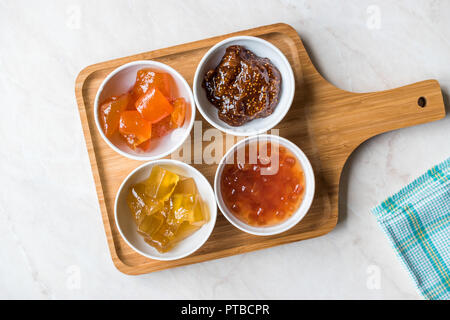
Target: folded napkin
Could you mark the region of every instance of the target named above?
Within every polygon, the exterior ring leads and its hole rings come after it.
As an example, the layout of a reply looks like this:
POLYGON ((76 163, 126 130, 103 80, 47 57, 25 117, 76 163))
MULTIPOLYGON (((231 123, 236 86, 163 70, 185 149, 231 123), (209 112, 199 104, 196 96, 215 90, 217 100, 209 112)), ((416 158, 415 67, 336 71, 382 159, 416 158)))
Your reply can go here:
POLYGON ((421 294, 427 299, 440 300, 450 300, 450 157, 448 159, 432 168, 420 177, 394 195, 388 198, 372 210, 379 224, 386 234, 399 257, 409 272, 421 294))

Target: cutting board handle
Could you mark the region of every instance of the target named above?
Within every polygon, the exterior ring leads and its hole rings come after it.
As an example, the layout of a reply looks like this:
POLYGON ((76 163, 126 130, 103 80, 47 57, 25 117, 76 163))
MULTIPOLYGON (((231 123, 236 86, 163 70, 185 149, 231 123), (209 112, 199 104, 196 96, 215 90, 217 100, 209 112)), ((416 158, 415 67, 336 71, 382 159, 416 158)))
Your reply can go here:
POLYGON ((393 89, 379 92, 363 93, 352 93, 348 92, 347 98, 341 100, 342 105, 340 117, 334 125, 337 130, 339 138, 343 141, 353 141, 353 146, 349 142, 349 146, 353 149, 366 140, 378 134, 406 127, 425 123, 445 117, 445 110, 442 93, 438 81, 434 80, 427 80, 393 89))
POLYGON ((324 93, 335 91, 339 92, 330 97, 322 96, 320 100, 324 101, 326 97, 328 101, 323 103, 327 112, 317 114, 324 115, 314 128, 316 135, 316 144, 327 150, 336 150, 329 156, 334 158, 335 165, 324 170, 331 170, 335 173, 332 178, 333 183, 338 184, 341 170, 350 154, 363 142, 379 134, 406 127, 425 123, 440 119, 445 116, 445 108, 441 89, 437 80, 427 80, 401 87, 384 91, 365 93, 356 93, 340 90, 328 83, 326 85, 333 89, 323 90, 324 93), (340 146, 337 150, 335 146, 340 146))
POLYGON ((359 109, 362 122, 369 122, 375 127, 372 133, 377 134, 409 126, 425 123, 434 120, 441 119, 445 114, 445 110, 442 93, 438 81, 434 80, 427 80, 405 86, 380 92, 370 93, 365 93, 361 95, 361 104, 359 109))

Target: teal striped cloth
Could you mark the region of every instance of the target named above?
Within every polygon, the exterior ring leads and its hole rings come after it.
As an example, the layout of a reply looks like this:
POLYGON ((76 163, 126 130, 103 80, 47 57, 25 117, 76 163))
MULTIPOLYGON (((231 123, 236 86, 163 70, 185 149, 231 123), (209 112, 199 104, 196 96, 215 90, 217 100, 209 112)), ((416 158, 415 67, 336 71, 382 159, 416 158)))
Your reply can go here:
POLYGON ((419 292, 427 299, 440 300, 450 300, 450 157, 448 159, 432 168, 413 182, 405 187, 396 194, 388 198, 372 210, 379 224, 386 234, 399 257, 411 275, 419 292))

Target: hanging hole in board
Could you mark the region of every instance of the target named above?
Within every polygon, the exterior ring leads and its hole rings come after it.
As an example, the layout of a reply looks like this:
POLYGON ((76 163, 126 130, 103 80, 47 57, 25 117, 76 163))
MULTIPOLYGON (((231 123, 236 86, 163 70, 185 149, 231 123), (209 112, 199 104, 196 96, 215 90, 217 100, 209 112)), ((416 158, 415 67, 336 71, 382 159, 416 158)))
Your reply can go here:
POLYGON ((417 100, 418 106, 422 107, 422 108, 426 106, 426 98, 422 96, 423 97, 419 97, 418 102, 417 100))

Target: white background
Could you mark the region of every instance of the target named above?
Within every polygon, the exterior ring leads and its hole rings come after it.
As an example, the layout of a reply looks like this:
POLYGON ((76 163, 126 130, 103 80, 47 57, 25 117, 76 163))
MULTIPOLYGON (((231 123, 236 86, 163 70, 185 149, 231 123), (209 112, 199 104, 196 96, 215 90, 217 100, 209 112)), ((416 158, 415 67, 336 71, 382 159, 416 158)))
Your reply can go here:
POLYGON ((253 27, 279 22, 291 24, 299 33, 320 72, 333 84, 343 89, 359 92, 388 89, 430 78, 438 79, 446 96, 450 93, 450 1, 444 1, 302 1, 170 1, 15 1, 1 0, 0 5, 0 95, 1 103, 0 136, 0 298, 104 298, 108 299, 187 298, 270 298, 279 299, 302 298, 356 298, 421 299, 369 210, 389 195, 450 155, 450 120, 448 116, 440 121, 380 135, 365 143, 354 152, 348 162, 342 180, 340 222, 332 232, 322 237, 232 257, 141 276, 127 276, 115 270, 109 254, 74 94, 74 82, 79 70, 90 64, 253 27))

